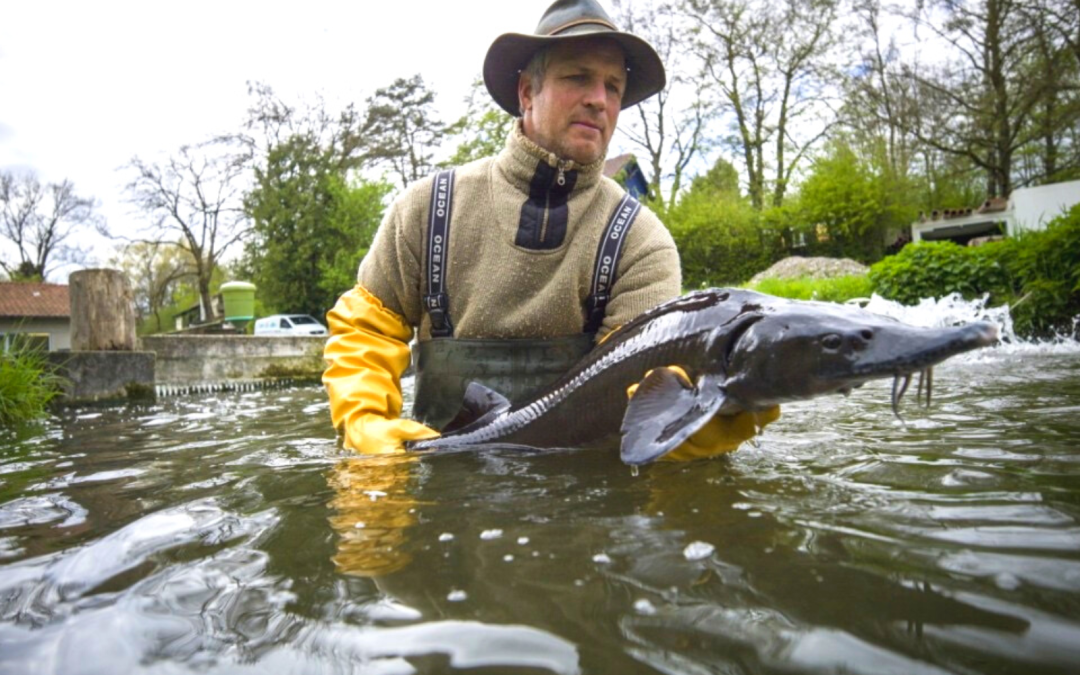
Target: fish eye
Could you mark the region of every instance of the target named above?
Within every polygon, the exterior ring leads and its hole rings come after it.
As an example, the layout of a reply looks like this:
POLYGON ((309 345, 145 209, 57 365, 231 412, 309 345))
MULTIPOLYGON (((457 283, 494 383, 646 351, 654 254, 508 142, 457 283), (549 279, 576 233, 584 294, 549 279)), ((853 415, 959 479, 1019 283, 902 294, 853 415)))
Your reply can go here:
POLYGON ((837 334, 829 334, 822 338, 822 343, 823 347, 829 350, 836 350, 840 348, 842 344, 842 338, 837 334))

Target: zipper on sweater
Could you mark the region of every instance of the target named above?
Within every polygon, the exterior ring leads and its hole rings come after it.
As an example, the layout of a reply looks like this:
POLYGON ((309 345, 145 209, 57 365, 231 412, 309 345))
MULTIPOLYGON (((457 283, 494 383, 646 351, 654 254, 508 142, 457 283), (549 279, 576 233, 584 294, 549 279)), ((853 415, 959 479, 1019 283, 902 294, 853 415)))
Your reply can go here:
POLYGON ((556 182, 559 186, 564 186, 566 181, 565 177, 565 173, 570 167, 572 163, 572 160, 563 160, 557 159, 556 162, 557 173, 556 182))
MULTIPOLYGON (((565 172, 572 166, 572 160, 564 160, 556 158, 556 164, 557 172, 555 182, 560 187, 565 186, 566 182, 565 172)), ((550 194, 545 205, 543 222, 540 232, 538 245, 545 243, 550 215, 550 194)))

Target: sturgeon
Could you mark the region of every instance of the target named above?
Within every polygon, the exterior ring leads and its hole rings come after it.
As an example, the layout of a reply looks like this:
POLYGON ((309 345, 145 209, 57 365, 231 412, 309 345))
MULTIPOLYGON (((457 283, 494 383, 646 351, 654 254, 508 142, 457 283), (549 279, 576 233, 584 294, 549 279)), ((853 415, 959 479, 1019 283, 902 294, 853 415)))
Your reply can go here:
POLYGON ((407 443, 408 449, 429 450, 485 444, 518 445, 537 448, 619 446, 622 461, 634 466, 662 458, 715 416, 765 410, 777 405, 829 394, 845 394, 871 380, 893 377, 892 404, 895 414, 914 373, 920 374, 919 398, 925 381, 926 404, 931 400, 931 367, 957 354, 996 343, 998 327, 986 321, 945 328, 915 327, 852 305, 784 299, 743 289, 708 289, 681 296, 648 311, 611 333, 571 370, 532 399, 515 405, 498 393, 474 382, 468 387, 460 414, 444 428, 440 437, 407 443), (667 366, 679 366, 690 380, 683 378, 667 366), (627 389, 633 384, 639 385, 628 401, 627 389))

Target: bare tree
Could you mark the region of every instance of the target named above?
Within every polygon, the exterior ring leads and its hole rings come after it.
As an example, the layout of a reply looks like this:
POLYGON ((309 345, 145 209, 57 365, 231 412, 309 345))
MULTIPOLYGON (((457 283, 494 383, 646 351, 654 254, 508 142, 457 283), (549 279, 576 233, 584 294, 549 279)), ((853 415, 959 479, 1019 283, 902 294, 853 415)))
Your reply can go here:
POLYGON ((881 139, 884 143, 887 167, 895 176, 905 176, 911 167, 921 145, 908 130, 917 126, 916 118, 919 113, 915 92, 908 82, 899 76, 900 51, 895 36, 885 37, 883 27, 884 17, 880 0, 856 0, 853 7, 859 22, 856 32, 863 41, 859 65, 854 76, 847 81, 848 88, 842 119, 847 126, 865 137, 881 139))
POLYGON ((360 167, 363 161, 362 119, 354 104, 348 104, 335 115, 328 111, 324 101, 320 98, 312 104, 301 106, 289 104, 276 95, 270 86, 259 82, 248 82, 248 93, 252 100, 241 132, 222 136, 214 140, 238 148, 243 159, 256 171, 265 170, 267 159, 273 150, 301 138, 306 144, 319 147, 336 170, 343 172, 360 167))
POLYGON ((1025 153, 1016 172, 1019 182, 1052 181, 1065 172, 1080 166, 1080 145, 1076 136, 1080 130, 1080 19, 1080 0, 1029 0, 1019 10, 1032 29, 1035 52, 1033 67, 1034 77, 1046 84, 1032 117, 1035 139, 1031 150, 1025 153))
POLYGON ((154 316, 157 331, 162 331, 161 310, 171 299, 180 281, 194 276, 187 252, 175 243, 156 242, 133 242, 123 246, 111 264, 125 273, 131 283, 138 321, 142 321, 148 316, 154 316))
POLYGON ((212 274, 226 251, 246 236, 249 227, 242 205, 244 163, 243 158, 226 151, 220 144, 212 143, 199 146, 186 146, 162 164, 147 162, 135 157, 128 166, 136 176, 126 187, 130 202, 147 214, 152 222, 146 232, 147 236, 137 240, 146 243, 177 242, 190 258, 200 297, 204 321, 214 319, 210 290, 212 274))
POLYGON ((1008 195, 1014 187, 1015 159, 1020 151, 1045 133, 1034 121, 1040 109, 1063 84, 1058 77, 1064 73, 1050 62, 1041 61, 1038 24, 1027 10, 1033 7, 1022 0, 931 0, 906 17, 948 45, 952 56, 943 64, 927 68, 908 62, 902 76, 917 86, 923 105, 933 107, 932 113, 923 115, 918 126, 909 128, 920 141, 941 152, 964 158, 980 168, 986 175, 986 191, 989 196, 1008 195))
POLYGON ((97 205, 95 199, 77 196, 72 181, 66 179, 59 183, 42 184, 33 172, 18 174, 0 171, 0 235, 14 243, 19 256, 19 262, 0 260, 0 265, 12 279, 45 279, 60 263, 84 264, 87 252, 66 243, 79 231, 103 225, 103 221, 95 212, 97 205))
POLYGON ((684 0, 684 9, 697 23, 696 48, 705 62, 705 74, 717 88, 731 117, 734 130, 733 145, 739 150, 748 178, 748 193, 754 208, 781 205, 795 170, 806 152, 824 136, 835 121, 834 103, 839 99, 838 80, 828 62, 839 42, 838 0, 785 0, 776 3, 765 0, 684 0))
POLYGON ((668 4, 638 9, 629 1, 615 2, 617 21, 629 31, 647 40, 657 51, 668 70, 668 84, 663 90, 625 113, 628 119, 620 121, 619 130, 646 153, 650 171, 649 196, 662 205, 672 203, 681 190, 685 171, 694 158, 708 149, 707 126, 715 114, 715 107, 705 96, 705 85, 693 70, 679 67, 694 57, 684 38, 689 31, 688 20, 668 4), (666 200, 662 188, 664 180, 669 180, 666 200))

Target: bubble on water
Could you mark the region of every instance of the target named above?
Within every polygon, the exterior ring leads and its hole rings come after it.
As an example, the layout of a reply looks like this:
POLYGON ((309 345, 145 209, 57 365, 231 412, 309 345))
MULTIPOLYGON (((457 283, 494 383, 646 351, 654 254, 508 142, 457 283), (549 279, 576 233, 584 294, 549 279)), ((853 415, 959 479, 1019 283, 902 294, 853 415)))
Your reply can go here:
POLYGON ((366 527, 366 523, 362 522, 359 522, 355 523, 354 528, 358 529, 362 529, 366 527))
POLYGON ((529 537, 524 536, 517 538, 517 543, 520 545, 527 545, 530 541, 529 537))
POLYGON ((451 541, 455 538, 453 534, 448 532, 440 534, 438 540, 441 542, 446 542, 451 541))
POLYGON ((607 554, 603 553, 600 553, 593 556, 592 559, 595 562, 599 564, 608 564, 612 562, 611 558, 607 554))
POLYGON ((376 501, 380 497, 385 497, 388 493, 378 490, 365 490, 364 493, 370 497, 371 501, 376 501))
POLYGON ((1018 589, 1021 585, 1020 579, 1012 573, 1002 572, 994 576, 994 581, 998 588, 1010 591, 1018 589))
POLYGON ((514 560, 514 556, 511 554, 507 554, 503 556, 504 563, 505 562, 511 562, 514 560))
POLYGON ((712 555, 715 550, 714 546, 708 543, 699 541, 695 541, 690 544, 684 549, 683 554, 686 559, 690 561, 695 561, 704 559, 712 555))
POLYGON ((639 599, 634 602, 634 610, 639 614, 647 616, 651 616, 656 614, 657 610, 653 604, 647 599, 639 599))
POLYGON ((447 600, 451 602, 460 602, 466 600, 468 596, 466 592, 462 590, 453 590, 447 595, 447 600))
POLYGON ((491 540, 499 538, 503 536, 503 530, 499 529, 491 529, 481 531, 480 538, 484 540, 491 540))

